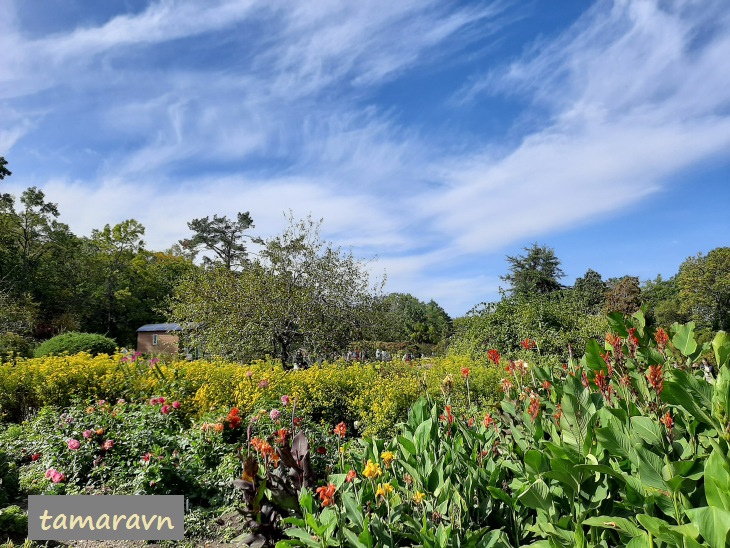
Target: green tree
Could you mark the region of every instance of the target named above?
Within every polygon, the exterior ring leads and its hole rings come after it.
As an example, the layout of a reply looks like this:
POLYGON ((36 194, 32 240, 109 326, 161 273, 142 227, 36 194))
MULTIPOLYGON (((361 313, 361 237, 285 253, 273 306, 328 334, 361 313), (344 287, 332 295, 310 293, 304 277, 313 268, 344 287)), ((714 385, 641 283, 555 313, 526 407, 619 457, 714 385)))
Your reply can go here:
POLYGON ((0 157, 0 180, 2 180, 6 177, 12 175, 12 171, 11 173, 6 167, 8 163, 4 157, 0 157))
POLYGON ((655 280, 648 280, 641 286, 641 299, 647 306, 647 319, 657 325, 666 327, 670 326, 674 323, 685 323, 690 321, 689 314, 682 312, 678 285, 676 276, 665 280, 659 274, 655 280))
POLYGON ((91 310, 93 316, 87 320, 91 325, 93 331, 107 334, 121 343, 129 342, 130 334, 130 326, 125 326, 124 315, 135 304, 130 286, 133 259, 144 250, 144 243, 141 239, 146 229, 137 221, 131 218, 113 226, 108 224, 101 230, 93 230, 90 242, 94 250, 93 260, 94 290, 92 297, 95 302, 95 308, 91 310))
POLYGON ((730 330, 730 247, 722 247, 711 250, 705 257, 701 253, 694 257, 688 258, 680 267, 677 277, 681 305, 680 310, 691 315, 692 320, 696 321, 698 326, 718 330, 730 330))
POLYGON ((244 242, 247 238, 253 241, 260 241, 243 233, 254 226, 248 211, 244 213, 239 212, 235 221, 229 219, 225 216, 214 215, 212 220, 208 217, 193 219, 188 225, 189 229, 193 231, 195 235, 190 239, 179 241, 183 253, 196 253, 202 249, 210 251, 215 255, 215 259, 206 256, 203 260, 206 266, 211 266, 215 264, 221 264, 229 270, 244 266, 248 260, 248 251, 244 242))
POLYGON ((604 304, 606 295, 607 287, 600 274, 592 269, 588 269, 583 277, 577 278, 574 285, 574 289, 577 295, 581 297, 585 302, 587 310, 592 313, 596 313, 600 311, 604 304))
POLYGON ((525 296, 537 294, 546 294, 558 290, 562 287, 558 280, 564 277, 564 273, 560 268, 560 261, 556 256, 553 249, 545 246, 540 246, 536 243, 529 247, 524 248, 526 255, 507 256, 507 260, 510 265, 510 273, 500 278, 509 283, 511 294, 525 296))
POLYGON ((444 310, 433 300, 426 304, 410 294, 392 293, 384 297, 378 304, 382 314, 378 338, 383 341, 411 342, 436 344, 449 335, 452 329, 452 320, 444 310))
POLYGON ((638 277, 630 276, 624 276, 620 278, 612 278, 607 281, 608 289, 606 296, 604 308, 605 313, 608 314, 615 312, 620 312, 628 315, 632 314, 641 308, 641 290, 638 277))
POLYGON ((310 220, 295 221, 291 217, 289 227, 280 235, 266 241, 259 257, 249 262, 247 268, 239 272, 229 270, 223 266, 192 273, 176 287, 169 319, 188 327, 184 333, 188 343, 212 354, 242 360, 247 360, 267 353, 278 356, 284 364, 289 364, 297 350, 303 349, 312 357, 324 357, 344 350, 351 341, 371 340, 375 328, 372 311, 378 288, 370 286, 369 276, 363 262, 322 240, 319 233, 320 224, 310 220))

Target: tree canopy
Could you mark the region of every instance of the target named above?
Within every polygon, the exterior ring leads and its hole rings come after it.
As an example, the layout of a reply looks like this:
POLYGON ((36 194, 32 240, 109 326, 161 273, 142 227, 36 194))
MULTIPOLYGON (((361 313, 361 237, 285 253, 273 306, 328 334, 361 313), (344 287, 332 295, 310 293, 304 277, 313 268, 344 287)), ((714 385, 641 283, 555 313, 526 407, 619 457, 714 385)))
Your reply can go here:
POLYGON ((507 260, 510 265, 509 273, 500 279, 510 284, 510 291, 512 295, 527 296, 537 294, 546 294, 558 290, 562 287, 559 281, 565 275, 560 266, 560 261, 556 256, 553 249, 546 246, 540 246, 536 242, 532 246, 524 248, 526 255, 507 256, 507 260))
POLYGON ((246 238, 257 241, 244 233, 255 226, 249 212, 242 213, 238 212, 236 220, 230 220, 225 216, 214 215, 212 220, 208 217, 194 219, 188 223, 188 228, 194 232, 193 238, 179 241, 180 246, 194 257, 199 250, 208 250, 214 254, 214 258, 205 256, 203 261, 208 267, 219 263, 229 270, 245 265, 248 260, 248 253, 245 243, 246 238))
POLYGON ((240 273, 221 267, 195 272, 176 288, 172 302, 171 320, 186 326, 184 334, 188 343, 203 349, 207 353, 242 360, 269 354, 278 356, 284 364, 291 363, 296 352, 300 349, 312 358, 330 356, 345 349, 351 341, 372 339, 375 328, 373 305, 381 286, 371 286, 365 263, 320 238, 320 224, 310 219, 296 221, 290 216, 288 228, 281 234, 265 241, 262 251, 240 273))
POLYGON ((730 247, 722 247, 711 250, 706 256, 701 253, 694 257, 688 258, 680 267, 677 278, 682 312, 688 313, 697 321, 699 326, 714 329, 730 330, 730 247))

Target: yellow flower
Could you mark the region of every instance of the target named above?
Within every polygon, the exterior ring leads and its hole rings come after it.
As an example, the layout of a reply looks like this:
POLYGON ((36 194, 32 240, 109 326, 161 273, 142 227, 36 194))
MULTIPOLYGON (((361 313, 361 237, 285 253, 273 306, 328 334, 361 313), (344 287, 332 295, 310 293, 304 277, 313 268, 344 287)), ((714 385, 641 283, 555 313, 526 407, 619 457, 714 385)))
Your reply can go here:
POLYGON ((393 492, 393 487, 390 483, 382 484, 379 483, 375 494, 376 498, 379 497, 386 498, 386 495, 393 492))
POLYGON ((339 449, 340 454, 344 454, 344 447, 340 446, 339 449))
POLYGON ((379 465, 374 463, 370 460, 368 460, 367 464, 363 472, 363 476, 369 479, 373 479, 382 475, 382 470, 379 465))
POLYGON ((391 463, 395 458, 395 454, 393 452, 389 451, 385 451, 381 453, 381 458, 383 461, 386 467, 389 467, 391 463))
POLYGON ((425 498, 425 494, 419 491, 418 491, 414 494, 413 499, 413 501, 417 504, 421 504, 425 498))

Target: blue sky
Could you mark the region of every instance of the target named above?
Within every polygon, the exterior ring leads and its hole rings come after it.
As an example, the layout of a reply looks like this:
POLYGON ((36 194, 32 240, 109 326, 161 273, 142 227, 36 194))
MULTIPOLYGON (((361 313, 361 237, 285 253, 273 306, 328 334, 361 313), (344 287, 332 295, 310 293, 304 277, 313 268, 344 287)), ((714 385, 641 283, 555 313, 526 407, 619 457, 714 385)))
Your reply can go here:
POLYGON ((271 236, 285 227, 284 212, 324 219, 323 235, 366 259, 378 258, 371 268, 375 276, 387 272, 387 289, 436 300, 456 317, 482 301, 496 300, 506 257, 535 242, 554 247, 570 284, 590 267, 604 275, 671 276, 688 256, 730 244, 730 10, 725 0, 518 1, 446 2, 438 0, 285 2, 253 0, 87 2, 79 0, 6 0, 0 8, 0 150, 14 173, 0 190, 18 194, 31 184, 42 188, 77 235, 133 217, 146 225, 148 248, 162 250, 190 234, 185 223, 194 217, 250 211, 259 235, 271 236))

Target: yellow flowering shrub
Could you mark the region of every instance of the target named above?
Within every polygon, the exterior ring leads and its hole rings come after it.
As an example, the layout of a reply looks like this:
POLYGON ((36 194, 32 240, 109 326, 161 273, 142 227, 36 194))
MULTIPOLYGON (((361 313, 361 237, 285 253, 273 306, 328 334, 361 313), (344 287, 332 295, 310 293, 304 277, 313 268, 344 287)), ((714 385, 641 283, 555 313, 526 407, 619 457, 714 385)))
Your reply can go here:
POLYGON ((444 391, 455 412, 466 411, 469 403, 481 407, 500 401, 499 383, 502 373, 493 367, 460 357, 433 358, 407 363, 350 363, 342 361, 324 364, 301 370, 285 370, 276 359, 260 360, 244 365, 217 360, 177 361, 155 364, 143 359, 123 361, 122 355, 92 357, 82 353, 72 356, 51 356, 42 358, 18 360, 16 364, 0 364, 0 415, 17 421, 29 410, 48 405, 67 406, 75 399, 143 399, 163 395, 172 401, 177 400, 187 415, 196 418, 210 412, 226 412, 235 405, 243 416, 276 407, 283 411, 281 396, 288 395, 292 403, 296 402, 297 415, 318 423, 332 425, 344 421, 350 424, 358 422, 358 433, 366 435, 383 435, 392 430, 396 424, 405 420, 409 406, 425 391, 440 400, 444 391), (468 369, 469 389, 467 394, 466 385, 464 369, 468 369))

